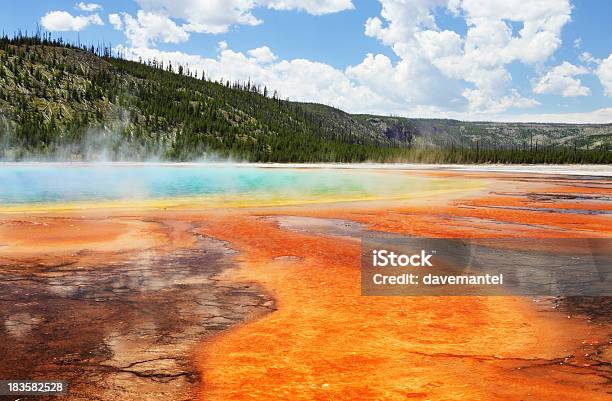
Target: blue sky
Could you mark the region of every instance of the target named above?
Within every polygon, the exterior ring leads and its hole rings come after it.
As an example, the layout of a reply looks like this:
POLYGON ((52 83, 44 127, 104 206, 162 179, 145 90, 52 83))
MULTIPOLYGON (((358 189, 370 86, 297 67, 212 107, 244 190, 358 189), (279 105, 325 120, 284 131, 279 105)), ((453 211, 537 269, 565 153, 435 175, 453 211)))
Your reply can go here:
POLYGON ((503 2, 484 0, 139 0, 85 2, 24 0, 3 5, 0 21, 3 29, 8 35, 19 29, 31 31, 39 25, 59 36, 84 43, 109 42, 129 58, 155 58, 186 65, 215 79, 252 80, 279 91, 281 96, 296 100, 326 103, 349 111, 424 117, 444 117, 478 120, 589 122, 612 122, 612 47, 608 40, 612 35, 612 27, 607 20, 612 13, 612 2, 581 0, 507 0, 503 2))

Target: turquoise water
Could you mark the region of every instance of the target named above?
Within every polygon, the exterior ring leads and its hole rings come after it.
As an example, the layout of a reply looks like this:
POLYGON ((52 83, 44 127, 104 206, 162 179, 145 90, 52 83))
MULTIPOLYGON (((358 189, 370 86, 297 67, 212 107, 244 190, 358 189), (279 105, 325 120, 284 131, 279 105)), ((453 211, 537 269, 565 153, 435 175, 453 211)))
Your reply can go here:
POLYGON ((409 189, 409 181, 405 176, 380 180, 381 175, 373 172, 317 169, 299 169, 190 165, 126 165, 12 164, 0 165, 0 204, 19 204, 82 201, 134 199, 149 199, 192 196, 221 195, 280 197, 293 197, 297 196, 314 197, 332 194, 342 196, 364 196, 386 191, 401 193, 409 189))

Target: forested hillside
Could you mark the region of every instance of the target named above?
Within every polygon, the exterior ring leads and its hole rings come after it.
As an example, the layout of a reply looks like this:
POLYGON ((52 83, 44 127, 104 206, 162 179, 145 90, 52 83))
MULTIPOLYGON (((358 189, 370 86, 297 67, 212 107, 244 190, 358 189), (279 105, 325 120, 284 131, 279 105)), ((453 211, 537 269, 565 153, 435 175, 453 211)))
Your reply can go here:
POLYGON ((175 160, 228 159, 264 162, 518 162, 576 162, 611 163, 612 125, 587 126, 575 125, 471 123, 448 120, 425 120, 350 114, 324 105, 306 104, 281 100, 274 90, 249 82, 215 82, 208 79, 205 71, 193 71, 152 60, 139 63, 112 57, 109 49, 97 47, 79 48, 45 36, 0 38, 0 160, 42 159, 84 160, 105 158, 111 160, 175 160))

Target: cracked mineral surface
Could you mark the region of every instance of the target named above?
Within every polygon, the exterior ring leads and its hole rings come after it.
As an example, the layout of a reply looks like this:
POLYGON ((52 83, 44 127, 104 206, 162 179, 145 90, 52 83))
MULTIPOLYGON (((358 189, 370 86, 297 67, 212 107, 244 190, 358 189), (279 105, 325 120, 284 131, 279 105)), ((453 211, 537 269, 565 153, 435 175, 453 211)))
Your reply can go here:
MULTIPOLYGON (((200 379, 193 363, 193 349, 203 340, 244 320, 274 310, 274 303, 257 285, 224 281, 218 276, 232 266, 234 252, 225 243, 193 233, 194 246, 166 252, 154 249, 131 252, 126 256, 90 255, 85 261, 74 255, 60 263, 43 254, 27 260, 17 258, 3 259, 0 265, 0 313, 3 317, 0 368, 3 378, 23 378, 65 380, 69 383, 69 399, 74 400, 176 400, 193 398, 195 385, 200 379)), ((39 396, 20 399, 45 399, 39 396)))

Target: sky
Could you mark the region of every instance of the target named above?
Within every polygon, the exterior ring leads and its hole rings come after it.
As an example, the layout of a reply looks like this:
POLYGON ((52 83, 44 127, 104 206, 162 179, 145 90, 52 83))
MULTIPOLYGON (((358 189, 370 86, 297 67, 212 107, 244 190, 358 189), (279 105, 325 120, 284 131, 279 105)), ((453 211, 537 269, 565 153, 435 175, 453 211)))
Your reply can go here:
POLYGON ((612 13, 612 1, 574 0, 166 0, 98 0, 94 2, 20 0, 4 2, 0 22, 5 34, 41 28, 65 39, 86 44, 106 43, 125 57, 136 60, 156 59, 183 65, 214 80, 251 81, 292 100, 329 104, 349 112, 416 117, 454 118, 463 120, 612 123, 612 25, 608 21, 612 13))

